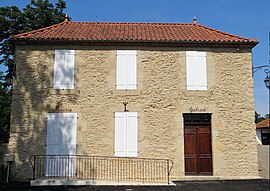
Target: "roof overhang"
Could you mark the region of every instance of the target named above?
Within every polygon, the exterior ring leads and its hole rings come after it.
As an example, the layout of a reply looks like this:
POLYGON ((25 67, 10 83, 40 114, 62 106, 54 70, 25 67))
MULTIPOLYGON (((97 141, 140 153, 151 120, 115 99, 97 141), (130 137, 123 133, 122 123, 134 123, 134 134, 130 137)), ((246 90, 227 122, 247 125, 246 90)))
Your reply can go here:
POLYGON ((151 41, 141 40, 143 41, 138 40, 134 41, 130 40, 82 40, 64 39, 66 40, 60 39, 15 39, 11 38, 11 41, 16 45, 71 45, 94 46, 132 46, 141 47, 139 46, 148 47, 191 47, 214 48, 246 48, 251 49, 256 46, 259 42, 240 42, 234 41, 235 42, 213 41, 151 41))

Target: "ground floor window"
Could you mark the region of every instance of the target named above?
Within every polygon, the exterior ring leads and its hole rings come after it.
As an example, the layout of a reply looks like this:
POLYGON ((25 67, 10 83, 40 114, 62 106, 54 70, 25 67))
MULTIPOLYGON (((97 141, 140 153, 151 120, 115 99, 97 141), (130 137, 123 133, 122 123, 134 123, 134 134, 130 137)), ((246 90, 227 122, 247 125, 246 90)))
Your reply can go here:
POLYGON ((72 156, 76 155, 76 151, 77 117, 77 113, 48 113, 47 122, 47 130, 46 159, 46 176, 75 176, 76 168, 76 158, 72 156))
POLYGON ((115 156, 118 157, 137 157, 138 155, 138 139, 138 113, 136 112, 115 112, 115 156))

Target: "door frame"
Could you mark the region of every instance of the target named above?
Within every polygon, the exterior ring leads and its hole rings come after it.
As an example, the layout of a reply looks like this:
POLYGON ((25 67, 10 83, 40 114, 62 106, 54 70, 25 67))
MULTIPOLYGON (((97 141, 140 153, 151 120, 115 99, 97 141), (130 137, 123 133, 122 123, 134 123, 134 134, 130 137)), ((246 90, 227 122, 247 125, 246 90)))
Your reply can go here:
MULTIPOLYGON (((213 176, 213 148, 212 143, 213 145, 212 136, 212 113, 183 113, 183 128, 184 148, 184 172, 185 176, 213 176), (200 166, 201 159, 205 158, 204 157, 200 157, 200 153, 199 148, 200 150, 199 139, 199 133, 198 128, 204 127, 203 126, 207 127, 208 125, 210 132, 210 148, 211 154, 210 152, 211 159, 211 163, 209 169, 210 169, 209 172, 200 172, 201 167, 200 166), (195 132, 193 128, 193 133, 195 133, 196 140, 195 141, 196 147, 195 145, 196 155, 196 172, 186 172, 186 148, 185 146, 186 142, 185 135, 186 126, 190 126, 188 127, 194 126, 195 130, 195 132), (187 116, 199 116, 201 117, 201 121, 193 121, 191 120, 189 123, 187 119, 186 121, 187 116), (208 121, 204 121, 203 117, 206 116, 208 117, 208 121)), ((191 132, 192 134, 192 129, 191 132)))

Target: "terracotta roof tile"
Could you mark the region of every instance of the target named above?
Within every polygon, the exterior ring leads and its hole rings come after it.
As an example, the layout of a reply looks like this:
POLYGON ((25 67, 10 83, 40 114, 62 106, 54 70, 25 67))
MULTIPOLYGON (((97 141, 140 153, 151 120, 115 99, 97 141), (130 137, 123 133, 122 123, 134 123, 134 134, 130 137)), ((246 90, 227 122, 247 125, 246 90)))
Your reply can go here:
POLYGON ((266 119, 256 124, 256 128, 270 127, 270 119, 268 119, 270 118, 266 119))
POLYGON ((76 22, 66 21, 48 27, 24 33, 11 36, 12 40, 67 40, 90 41, 134 41, 171 42, 209 42, 238 43, 254 43, 255 45, 259 42, 255 39, 251 39, 238 36, 212 29, 199 24, 190 24, 168 23, 124 23, 102 22, 76 22))

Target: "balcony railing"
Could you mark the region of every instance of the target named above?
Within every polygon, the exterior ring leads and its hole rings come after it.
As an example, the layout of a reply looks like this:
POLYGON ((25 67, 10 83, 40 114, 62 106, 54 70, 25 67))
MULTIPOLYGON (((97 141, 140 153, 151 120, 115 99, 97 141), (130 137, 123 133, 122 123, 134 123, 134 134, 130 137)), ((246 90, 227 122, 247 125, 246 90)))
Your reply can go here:
POLYGON ((170 183, 170 173, 173 166, 173 161, 169 159, 140 158, 109 157, 103 156, 96 156, 74 155, 34 155, 30 157, 30 161, 33 171, 33 179, 74 179, 97 180, 104 180, 125 181, 138 181, 146 183, 170 183))

